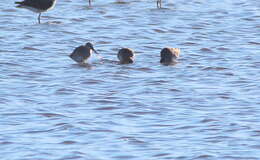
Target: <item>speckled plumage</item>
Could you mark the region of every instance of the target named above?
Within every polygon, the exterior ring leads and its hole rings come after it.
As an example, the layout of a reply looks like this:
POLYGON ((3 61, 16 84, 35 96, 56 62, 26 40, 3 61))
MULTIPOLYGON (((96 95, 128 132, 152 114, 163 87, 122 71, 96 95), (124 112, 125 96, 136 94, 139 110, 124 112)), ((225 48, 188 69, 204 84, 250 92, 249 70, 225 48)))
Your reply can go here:
POLYGON ((118 58, 120 62, 118 63, 122 64, 126 64, 133 63, 134 61, 134 51, 131 49, 127 48, 123 48, 121 49, 120 49, 117 55, 118 58))
POLYGON ((173 62, 179 57, 180 53, 180 49, 178 48, 163 48, 160 53, 161 58, 160 63, 171 63, 173 62))

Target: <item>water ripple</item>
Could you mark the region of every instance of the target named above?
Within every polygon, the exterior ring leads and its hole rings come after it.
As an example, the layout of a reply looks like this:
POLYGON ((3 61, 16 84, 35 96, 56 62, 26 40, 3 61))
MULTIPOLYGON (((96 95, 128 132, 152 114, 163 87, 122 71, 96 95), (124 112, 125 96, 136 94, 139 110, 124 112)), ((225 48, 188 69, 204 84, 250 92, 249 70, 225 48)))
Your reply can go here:
POLYGON ((260 156, 259 151, 260 129, 259 120, 260 89, 258 76, 260 72, 259 40, 259 6, 257 0, 231 2, 227 1, 163 1, 163 9, 156 9, 156 1, 124 0, 92 1, 92 7, 88 7, 88 1, 59 0, 53 10, 43 13, 42 24, 37 24, 37 14, 24 9, 16 8, 12 1, 4 0, 0 6, 0 74, 0 130, 1 155, 2 159, 52 159, 63 160, 67 159, 94 160, 140 159, 201 160, 257 160, 260 156), (87 65, 78 65, 68 57, 75 47, 85 44, 88 40, 92 42, 103 59, 93 56, 87 65), (165 47, 181 48, 181 55, 177 63, 169 66, 160 64, 160 50, 165 47), (118 65, 117 52, 122 47, 132 48, 136 54, 135 63, 128 65, 118 65))

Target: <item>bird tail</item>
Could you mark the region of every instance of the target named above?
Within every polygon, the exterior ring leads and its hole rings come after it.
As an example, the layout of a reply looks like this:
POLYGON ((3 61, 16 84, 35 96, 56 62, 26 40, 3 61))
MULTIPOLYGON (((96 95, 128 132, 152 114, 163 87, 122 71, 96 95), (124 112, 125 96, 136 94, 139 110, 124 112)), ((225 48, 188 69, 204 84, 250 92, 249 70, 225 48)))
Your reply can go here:
POLYGON ((22 3, 24 2, 16 2, 14 3, 19 5, 15 6, 19 8, 22 7, 22 3))

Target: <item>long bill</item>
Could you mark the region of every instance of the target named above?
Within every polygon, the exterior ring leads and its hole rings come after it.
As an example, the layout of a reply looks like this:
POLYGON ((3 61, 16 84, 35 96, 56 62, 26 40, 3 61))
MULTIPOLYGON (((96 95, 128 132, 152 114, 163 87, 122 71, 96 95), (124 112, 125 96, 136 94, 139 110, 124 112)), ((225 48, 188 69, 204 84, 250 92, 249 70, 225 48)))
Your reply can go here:
POLYGON ((101 59, 103 59, 103 58, 93 47, 92 49, 97 56, 101 59))
POLYGON ((98 55, 100 54, 93 48, 92 49, 94 52, 95 53, 98 55))

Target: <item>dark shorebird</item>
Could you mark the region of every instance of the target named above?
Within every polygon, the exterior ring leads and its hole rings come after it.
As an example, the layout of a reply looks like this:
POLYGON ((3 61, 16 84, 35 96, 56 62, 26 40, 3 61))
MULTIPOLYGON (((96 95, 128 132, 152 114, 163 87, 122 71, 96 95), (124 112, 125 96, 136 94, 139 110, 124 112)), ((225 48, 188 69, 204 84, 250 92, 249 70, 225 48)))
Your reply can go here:
POLYGON ((180 53, 180 49, 178 48, 163 48, 160 53, 161 58, 160 63, 166 64, 170 64, 176 62, 176 59, 179 57, 180 53))
POLYGON ((40 21, 41 13, 44 12, 45 12, 53 8, 54 8, 55 4, 56 4, 56 0, 25 0, 21 2, 15 2, 15 4, 19 4, 15 7, 21 8, 25 8, 34 12, 39 13, 38 20, 38 21, 40 25, 40 21))
POLYGON ((127 48, 123 48, 121 49, 120 49, 117 55, 118 58, 120 62, 118 63, 122 64, 126 64, 133 63, 134 61, 134 51, 131 49, 127 48))
POLYGON ((89 42, 87 43, 84 45, 78 47, 74 49, 74 50, 70 55, 69 57, 75 61, 81 64, 84 64, 91 55, 93 50, 97 55, 99 53, 94 49, 93 45, 89 42))
POLYGON ((157 8, 162 8, 162 0, 157 0, 157 8))

